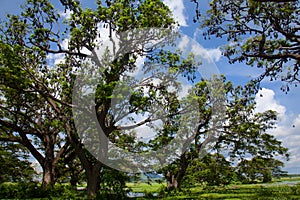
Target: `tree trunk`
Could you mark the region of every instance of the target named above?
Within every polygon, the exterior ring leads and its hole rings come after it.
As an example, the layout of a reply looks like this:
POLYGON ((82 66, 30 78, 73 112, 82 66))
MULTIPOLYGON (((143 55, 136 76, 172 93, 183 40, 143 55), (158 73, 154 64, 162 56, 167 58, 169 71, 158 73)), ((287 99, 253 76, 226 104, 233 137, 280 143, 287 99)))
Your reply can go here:
POLYGON ((167 175, 166 174, 167 184, 167 189, 168 191, 173 190, 177 190, 178 188, 178 179, 177 181, 176 176, 169 171, 167 175))
POLYGON ((75 151, 85 171, 86 176, 87 180, 87 192, 88 196, 92 198, 96 197, 97 193, 98 189, 99 191, 100 179, 100 170, 102 166, 102 163, 98 161, 92 160, 94 161, 89 160, 89 156, 86 152, 82 147, 83 146, 79 144, 73 141, 72 140, 74 147, 75 151))
POLYGON ((88 152, 84 149, 84 147, 77 137, 77 133, 73 131, 77 129, 74 126, 74 124, 69 124, 68 118, 67 120, 66 118, 65 129, 66 131, 70 142, 74 148, 75 152, 79 159, 85 172, 87 179, 87 193, 90 198, 96 197, 98 191, 100 187, 100 170, 102 167, 102 163, 99 161, 88 152))
POLYGON ((172 174, 172 172, 168 172, 169 175, 166 176, 167 182, 167 188, 168 192, 170 190, 176 190, 180 189, 180 184, 182 181, 185 174, 185 169, 183 169, 179 171, 175 174, 172 174))
POLYGON ((79 173, 78 173, 75 171, 71 171, 70 178, 70 185, 74 188, 76 188, 79 181, 79 173))
POLYGON ((51 189, 54 185, 56 180, 55 176, 55 172, 54 153, 54 145, 51 139, 48 134, 47 134, 45 138, 46 142, 45 143, 45 159, 44 159, 42 164, 43 172, 42 188, 46 190, 51 189))
POLYGON ((94 175, 90 174, 89 176, 88 174, 87 181, 87 190, 88 196, 93 198, 96 197, 98 189, 99 189, 98 182, 98 177, 94 175))
POLYGON ((271 170, 267 169, 266 169, 262 171, 263 179, 263 183, 267 183, 272 181, 272 174, 271 170))
POLYGON ((176 190, 180 189, 180 185, 186 173, 186 169, 188 168, 189 164, 188 160, 189 160, 189 155, 187 155, 185 153, 181 155, 179 163, 178 170, 175 174, 171 171, 168 171, 168 172, 166 176, 167 182, 167 190, 176 190), (186 157, 187 156, 188 156, 188 158, 186 157))
POLYGON ((97 164, 91 166, 86 172, 87 180, 87 190, 88 196, 93 198, 96 197, 98 190, 99 192, 100 184, 100 170, 102 166, 103 165, 99 162, 95 163, 97 164))
POLYGON ((45 165, 43 167, 43 172, 42 185, 42 189, 45 190, 51 189, 54 186, 55 182, 55 176, 54 171, 52 165, 52 163, 45 163, 45 165))

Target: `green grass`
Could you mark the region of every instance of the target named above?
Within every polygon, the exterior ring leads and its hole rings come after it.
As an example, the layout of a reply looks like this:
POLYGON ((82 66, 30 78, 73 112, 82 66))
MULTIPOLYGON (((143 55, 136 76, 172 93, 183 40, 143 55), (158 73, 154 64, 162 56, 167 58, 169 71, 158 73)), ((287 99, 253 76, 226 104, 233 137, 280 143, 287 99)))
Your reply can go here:
POLYGON ((141 192, 154 193, 159 192, 161 188, 166 186, 166 184, 164 183, 160 184, 155 182, 151 183, 151 185, 147 183, 144 183, 141 182, 137 183, 127 183, 126 186, 132 189, 133 192, 141 192))
MULTIPOLYGON (((300 199, 300 183, 297 185, 291 186, 280 184, 275 184, 284 181, 290 182, 293 181, 299 181, 299 177, 294 177, 292 178, 284 178, 277 180, 269 184, 234 184, 222 187, 210 187, 199 185, 177 192, 171 192, 169 193, 165 191, 166 183, 161 183, 153 182, 150 184, 140 182, 136 183, 126 183, 127 187, 131 189, 132 192, 143 193, 147 196, 143 198, 132 198, 135 199, 188 199, 209 199, 246 200, 257 200, 281 200, 300 199)), ((33 198, 48 199, 47 195, 41 192, 39 188, 40 184, 38 183, 2 183, 0 186, 0 198, 26 198, 31 199, 33 198)), ((87 199, 86 195, 86 191, 75 191, 70 189, 67 184, 57 184, 54 190, 49 193, 49 198, 54 199, 87 199)), ((87 184, 83 184, 84 187, 87 184)))
POLYGON ((224 187, 203 187, 199 186, 186 189, 180 192, 174 193, 160 193, 161 197, 151 197, 150 193, 159 193, 165 184, 152 183, 154 184, 150 185, 146 183, 130 183, 126 185, 134 191, 132 192, 144 192, 149 197, 139 198, 135 199, 223 199, 230 200, 228 199, 240 200, 254 199, 261 200, 281 200, 300 199, 300 185, 293 186, 283 185, 259 184, 236 185, 232 185, 224 187))

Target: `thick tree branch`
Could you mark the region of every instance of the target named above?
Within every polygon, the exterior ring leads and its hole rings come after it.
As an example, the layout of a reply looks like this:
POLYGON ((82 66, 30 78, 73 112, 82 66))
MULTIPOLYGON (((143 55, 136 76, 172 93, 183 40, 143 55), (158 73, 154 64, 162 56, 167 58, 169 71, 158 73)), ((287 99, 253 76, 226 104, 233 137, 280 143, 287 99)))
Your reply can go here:
POLYGON ((300 60, 300 56, 299 54, 287 53, 270 54, 259 53, 255 54, 251 54, 243 53, 243 56, 254 58, 252 57, 256 58, 257 56, 257 58, 270 59, 277 59, 292 58, 296 60, 300 60))
POLYGON ((42 166, 43 164, 45 159, 44 158, 39 152, 33 145, 29 139, 28 140, 27 134, 32 134, 24 130, 18 126, 14 124, 5 121, 1 119, 0 120, 0 124, 3 126, 10 128, 14 131, 18 133, 20 133, 19 134, 21 138, 21 144, 23 144, 31 153, 37 160, 42 166))
POLYGON ((69 146, 69 142, 66 142, 62 148, 61 147, 58 153, 57 153, 53 161, 54 166, 58 161, 64 154, 67 150, 70 145, 69 146))
POLYGON ((280 3, 291 2, 295 2, 298 0, 255 0, 253 1, 262 2, 271 2, 280 3))

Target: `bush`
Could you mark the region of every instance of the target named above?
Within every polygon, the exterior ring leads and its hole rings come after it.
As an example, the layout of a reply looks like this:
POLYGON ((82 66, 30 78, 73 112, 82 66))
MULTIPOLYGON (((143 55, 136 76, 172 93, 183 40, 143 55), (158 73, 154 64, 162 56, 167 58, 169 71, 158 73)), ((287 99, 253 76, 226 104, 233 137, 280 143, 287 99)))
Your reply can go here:
POLYGON ((40 184, 35 182, 30 182, 26 183, 19 182, 21 183, 6 183, 0 184, 0 199, 23 198, 21 199, 28 198, 49 198, 54 197, 64 199, 72 199, 80 197, 82 198, 86 196, 85 191, 78 191, 74 190, 71 186, 67 185, 55 185, 53 189, 47 190, 42 190, 40 184))
POLYGON ((76 198, 76 197, 80 192, 71 187, 72 186, 66 185, 55 185, 53 189, 45 191, 44 195, 46 196, 44 197, 55 197, 65 199, 72 199, 76 198))
POLYGON ((300 184, 298 184, 296 185, 291 187, 292 193, 294 195, 300 195, 300 184))
POLYGON ((40 188, 36 182, 32 182, 26 183, 21 182, 19 183, 4 183, 0 184, 0 197, 1 199, 6 198, 39 198, 43 196, 42 192, 41 192, 40 188))
POLYGON ((103 169, 103 174, 101 178, 100 190, 98 195, 99 199, 122 199, 126 198, 127 193, 130 191, 127 187, 125 182, 129 180, 128 176, 124 173, 107 167, 103 169))

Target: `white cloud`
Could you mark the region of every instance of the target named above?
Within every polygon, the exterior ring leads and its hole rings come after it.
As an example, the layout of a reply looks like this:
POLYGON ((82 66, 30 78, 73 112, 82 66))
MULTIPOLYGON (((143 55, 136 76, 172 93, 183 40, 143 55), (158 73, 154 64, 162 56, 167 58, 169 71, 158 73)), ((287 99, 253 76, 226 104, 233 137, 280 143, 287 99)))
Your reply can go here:
POLYGON ((184 50, 186 50, 189 46, 190 39, 189 38, 187 35, 183 35, 181 39, 178 44, 178 48, 184 50))
POLYGON ((204 48, 204 47, 198 44, 193 44, 192 47, 191 51, 195 53, 197 55, 204 59, 208 62, 210 63, 216 61, 214 62, 218 62, 222 56, 222 53, 220 49, 219 48, 211 49, 204 48))
POLYGON ((63 62, 64 60, 64 54, 49 54, 48 53, 47 58, 50 62, 52 67, 53 66, 57 65, 63 62))
POLYGON ((129 76, 137 78, 139 80, 141 80, 144 76, 144 71, 143 71, 145 60, 146 62, 146 57, 144 56, 138 56, 135 63, 136 67, 136 68, 132 70, 134 71, 126 72, 124 73, 128 76, 129 76))
POLYGON ((185 35, 184 35, 177 41, 178 45, 177 47, 182 53, 181 57, 186 58, 190 55, 188 54, 193 53, 194 57, 194 61, 198 66, 197 73, 199 73, 203 78, 208 79, 212 78, 215 74, 216 75, 220 74, 219 70, 215 62, 217 62, 221 59, 222 55, 220 50, 219 48, 211 49, 207 49, 200 45, 196 40, 189 37, 185 35))
POLYGON ((222 56, 222 53, 220 49, 219 48, 215 48, 213 49, 205 49, 209 57, 214 61, 218 62, 222 56))
MULTIPOLYGON (((216 62, 217 62, 221 59, 222 55, 222 53, 219 47, 215 48, 205 48, 201 46, 203 48, 198 48, 199 53, 200 51, 201 56, 205 57, 203 58, 208 58, 216 62)), ((196 40, 197 40, 197 39, 201 34, 202 36, 203 31, 201 29, 197 28, 194 33, 193 35, 193 39, 196 40)))
MULTIPOLYGON (((296 126, 295 124, 295 127, 286 125, 282 127, 282 130, 287 132, 289 134, 281 138, 283 145, 289 149, 290 156, 290 160, 286 162, 285 166, 285 170, 289 171, 289 173, 300 173, 300 144, 300 126, 296 126)), ((299 115, 293 122, 299 125, 300 121, 299 115)))
POLYGON ((71 15, 71 14, 74 12, 69 10, 69 9, 67 9, 63 11, 59 11, 59 15, 64 18, 66 19, 70 19, 71 15))
POLYGON ((137 139, 141 141, 147 142, 151 139, 155 139, 153 138, 157 135, 157 131, 155 130, 161 130, 163 125, 163 123, 161 119, 158 120, 154 121, 152 121, 150 127, 148 123, 148 125, 143 125, 136 128, 135 127, 135 131, 137 135, 137 139))
POLYGON ((199 44, 196 40, 192 39, 185 35, 184 34, 178 43, 178 48, 184 52, 193 52, 196 56, 200 57, 199 59, 204 62, 208 63, 217 62, 221 59, 222 55, 222 53, 220 49, 219 48, 215 48, 209 49, 211 48, 205 48, 199 44))
POLYGON ((269 110, 273 110, 277 112, 278 113, 278 117, 281 121, 285 120, 286 109, 285 106, 281 105, 274 97, 275 96, 275 92, 272 90, 264 88, 262 88, 256 95, 255 102, 256 100, 256 112, 263 112, 269 110))
MULTIPOLYGON (((108 27, 108 23, 100 23, 98 26, 98 31, 100 34, 100 38, 97 38, 97 39, 108 40, 110 35, 110 29, 108 27)), ((113 36, 115 36, 115 31, 112 31, 113 36)))
POLYGON ((64 50, 68 50, 69 48, 69 39, 67 38, 63 40, 62 43, 62 47, 64 50))
POLYGON ((181 88, 178 92, 178 97, 180 100, 186 97, 187 97, 187 94, 188 96, 190 90, 192 89, 192 85, 187 83, 184 84, 183 85, 182 83, 181 88))
POLYGON ((193 37, 196 41, 199 37, 200 35, 202 38, 203 33, 203 30, 198 28, 197 27, 195 31, 194 32, 193 37))
POLYGON ((185 16, 184 11, 185 10, 184 1, 182 0, 163 0, 164 4, 165 4, 169 7, 172 12, 175 19, 179 24, 181 26, 188 26, 187 23, 187 16, 185 16))

